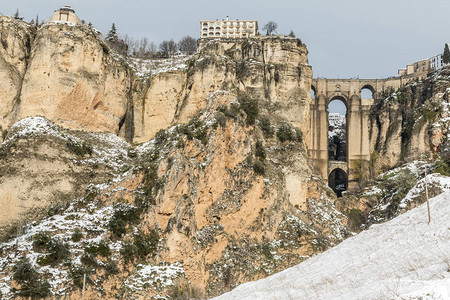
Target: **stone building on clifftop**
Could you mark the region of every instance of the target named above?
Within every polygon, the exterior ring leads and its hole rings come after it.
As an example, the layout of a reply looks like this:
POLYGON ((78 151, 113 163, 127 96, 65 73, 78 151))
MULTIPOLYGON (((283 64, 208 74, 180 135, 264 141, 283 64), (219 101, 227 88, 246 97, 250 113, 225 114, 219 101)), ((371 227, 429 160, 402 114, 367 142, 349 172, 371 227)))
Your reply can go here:
POLYGON ((58 10, 55 10, 49 22, 68 22, 73 23, 77 25, 81 25, 82 23, 78 17, 75 13, 75 12, 70 6, 69 4, 58 10))

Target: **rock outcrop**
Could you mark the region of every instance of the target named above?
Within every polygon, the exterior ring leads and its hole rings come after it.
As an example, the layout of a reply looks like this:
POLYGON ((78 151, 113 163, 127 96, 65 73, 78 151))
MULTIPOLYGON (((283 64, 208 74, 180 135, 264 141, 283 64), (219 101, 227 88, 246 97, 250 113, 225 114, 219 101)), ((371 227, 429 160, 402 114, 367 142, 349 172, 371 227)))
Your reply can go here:
POLYGON ((127 113, 131 78, 130 70, 122 58, 113 54, 94 29, 84 25, 79 25, 48 23, 38 28, 8 17, 1 17, 0 21, 1 31, 2 53, 0 61, 0 69, 2 80, 1 86, 2 98, 0 102, 0 125, 4 129, 23 118, 31 116, 43 116, 58 124, 77 130, 118 133, 127 113))
POLYGON ((449 101, 450 71, 447 67, 431 74, 423 80, 410 83, 379 102, 372 108, 370 121, 370 134, 371 146, 376 161, 373 161, 376 173, 381 170, 387 170, 404 162, 412 161, 424 155, 434 157, 441 151, 448 141, 447 137, 449 128, 449 101))
POLYGON ((198 111, 204 109, 206 104, 204 100, 209 93, 218 90, 226 90, 236 94, 240 92, 245 92, 266 103, 273 116, 278 116, 290 122, 295 126, 301 128, 304 133, 308 134, 309 107, 310 97, 309 92, 311 84, 312 72, 307 59, 307 48, 296 38, 262 37, 234 42, 213 41, 201 45, 201 51, 192 57, 185 71, 173 71, 161 73, 148 80, 146 93, 136 98, 140 101, 134 101, 134 114, 135 142, 141 142, 146 141, 153 137, 157 131, 178 123, 185 123, 198 111))

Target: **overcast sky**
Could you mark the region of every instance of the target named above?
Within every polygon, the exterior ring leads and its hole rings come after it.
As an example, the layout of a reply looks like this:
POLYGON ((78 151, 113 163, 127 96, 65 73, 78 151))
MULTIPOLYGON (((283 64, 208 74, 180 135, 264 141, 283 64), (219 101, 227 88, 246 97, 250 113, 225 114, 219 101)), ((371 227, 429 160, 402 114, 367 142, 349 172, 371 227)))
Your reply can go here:
POLYGON ((442 53, 445 41, 450 41, 449 21, 450 0, 379 0, 375 1, 357 0, 312 0, 308 1, 292 0, 230 0, 226 1, 198 0, 176 0, 164 1, 142 0, 64 0, 1 0, 0 12, 10 16, 18 9, 27 22, 39 15, 40 20, 49 19, 53 11, 67 4, 73 7, 80 18, 92 23, 98 29, 106 33, 114 21, 121 36, 125 34, 137 38, 146 37, 158 44, 163 40, 172 38, 176 40, 185 35, 199 37, 199 21, 207 19, 223 19, 228 15, 232 19, 258 19, 260 28, 270 20, 278 22, 278 34, 287 34, 292 30, 309 48, 309 61, 313 68, 314 77, 341 78, 357 77, 362 78, 382 78, 396 75, 398 69, 409 63, 442 53))

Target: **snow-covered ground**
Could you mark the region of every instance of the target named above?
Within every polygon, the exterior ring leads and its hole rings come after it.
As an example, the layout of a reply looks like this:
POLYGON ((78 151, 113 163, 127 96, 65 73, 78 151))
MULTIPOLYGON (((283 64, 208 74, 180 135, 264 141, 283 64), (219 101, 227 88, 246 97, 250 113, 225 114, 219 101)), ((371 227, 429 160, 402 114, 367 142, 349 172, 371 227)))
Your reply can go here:
POLYGON ((150 76, 170 71, 184 70, 188 68, 187 67, 188 60, 192 58, 192 56, 181 56, 167 59, 149 59, 129 58, 128 61, 130 65, 135 71, 137 76, 141 77, 150 76))
MULTIPOLYGON (((346 240, 337 246, 298 265, 262 280, 241 285, 232 291, 221 296, 216 299, 434 299, 450 299, 450 189, 430 200, 431 214, 431 224, 427 223, 427 208, 425 204, 407 212, 388 222, 378 225, 372 225, 370 229, 346 240)), ((450 177, 440 177, 448 184, 450 183, 450 177)))

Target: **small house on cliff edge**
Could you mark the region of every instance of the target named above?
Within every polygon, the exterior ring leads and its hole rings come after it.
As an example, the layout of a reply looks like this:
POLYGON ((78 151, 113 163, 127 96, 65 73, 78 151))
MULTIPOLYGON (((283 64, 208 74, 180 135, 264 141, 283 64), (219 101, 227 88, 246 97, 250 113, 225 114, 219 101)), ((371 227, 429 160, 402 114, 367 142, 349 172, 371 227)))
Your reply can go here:
POLYGON ((49 22, 68 22, 73 23, 77 25, 81 25, 82 23, 78 17, 75 13, 75 12, 71 7, 69 4, 58 10, 55 10, 49 22))

